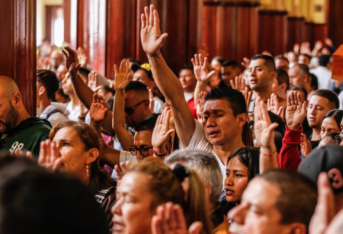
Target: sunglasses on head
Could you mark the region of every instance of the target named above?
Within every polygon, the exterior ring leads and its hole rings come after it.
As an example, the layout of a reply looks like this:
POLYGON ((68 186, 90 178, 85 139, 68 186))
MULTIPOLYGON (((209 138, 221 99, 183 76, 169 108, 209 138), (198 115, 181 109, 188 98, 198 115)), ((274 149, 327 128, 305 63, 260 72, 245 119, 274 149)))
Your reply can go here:
POLYGON ((126 112, 129 116, 130 115, 134 113, 134 109, 147 100, 144 100, 135 105, 131 107, 126 107, 124 108, 125 114, 126 112))

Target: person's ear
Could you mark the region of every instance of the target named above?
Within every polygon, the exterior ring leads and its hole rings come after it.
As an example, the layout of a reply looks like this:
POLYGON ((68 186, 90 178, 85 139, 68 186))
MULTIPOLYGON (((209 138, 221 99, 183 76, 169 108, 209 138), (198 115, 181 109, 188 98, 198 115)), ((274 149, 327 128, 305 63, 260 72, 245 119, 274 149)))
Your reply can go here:
POLYGON ((287 89, 286 91, 287 87, 287 84, 286 83, 282 83, 280 86, 280 90, 282 93, 286 93, 287 89))
POLYGON ((248 114, 246 113, 241 113, 243 114, 240 114, 237 116, 238 120, 238 126, 241 128, 247 123, 248 119, 248 114))
POLYGON ((172 148, 172 146, 170 142, 168 141, 165 145, 166 152, 167 151, 170 155, 172 148))
POLYGON ((37 93, 38 91, 39 96, 43 95, 46 91, 46 88, 43 86, 42 86, 38 88, 37 93))
POLYGON ((271 73, 270 71, 270 80, 274 81, 272 80, 276 79, 277 75, 277 72, 276 71, 272 71, 271 73))
POLYGON ((13 98, 13 106, 18 107, 19 107, 22 101, 22 98, 20 93, 19 92, 15 92, 17 93, 14 93, 13 98))
POLYGON ((286 226, 288 226, 287 228, 289 229, 288 233, 297 234, 306 234, 307 232, 307 228, 305 224, 301 223, 292 223, 286 226))
POLYGON ((304 79, 303 78, 304 82, 304 83, 308 83, 309 79, 309 76, 306 74, 303 75, 304 79))
POLYGON ((97 160, 97 159, 99 155, 99 150, 95 148, 91 148, 93 149, 88 150, 88 156, 86 160, 86 164, 90 164, 97 160))

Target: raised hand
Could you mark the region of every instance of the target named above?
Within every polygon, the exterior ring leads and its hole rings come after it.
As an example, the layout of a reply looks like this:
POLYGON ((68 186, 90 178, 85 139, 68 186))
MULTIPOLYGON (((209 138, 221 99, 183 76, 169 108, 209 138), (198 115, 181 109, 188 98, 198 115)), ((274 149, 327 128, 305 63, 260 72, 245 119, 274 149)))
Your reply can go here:
POLYGON ((203 224, 200 222, 196 222, 192 223, 187 231, 187 227, 184 214, 180 205, 175 205, 169 202, 164 205, 160 205, 157 209, 156 215, 153 216, 151 224, 152 234, 200 234, 203 224))
POLYGON ((300 50, 300 54, 306 54, 310 55, 311 53, 310 47, 310 43, 308 42, 303 42, 301 45, 300 50))
POLYGON ((285 111, 285 107, 279 105, 279 101, 277 95, 274 93, 272 93, 271 97, 267 102, 267 107, 268 111, 270 111, 277 115, 281 117, 284 122, 285 120, 285 115, 284 117, 285 111))
POLYGON ((210 56, 209 55, 208 51, 208 47, 204 44, 203 44, 200 46, 199 47, 197 51, 200 56, 201 54, 203 58, 210 56))
POLYGON ((79 63, 78 56, 77 57, 77 52, 72 49, 71 48, 67 46, 67 47, 63 48, 66 50, 62 50, 62 51, 66 58, 66 66, 69 71, 71 65, 72 65, 74 62, 76 67, 79 63))
POLYGON ((27 157, 31 159, 32 159, 32 153, 30 151, 26 151, 26 154, 18 149, 15 149, 17 150, 11 152, 11 154, 10 152, 11 156, 20 157, 27 157))
POLYGON ((58 156, 60 154, 59 153, 56 148, 56 145, 49 140, 44 140, 46 141, 42 141, 40 145, 40 151, 38 159, 38 164, 50 170, 56 170, 60 168, 63 162, 62 163, 62 158, 58 156))
POLYGON ((324 234, 328 226, 334 217, 335 213, 334 195, 331 187, 329 181, 327 174, 323 172, 319 175, 317 185, 318 183, 318 199, 314 214, 311 219, 309 226, 309 234, 324 234))
POLYGON ((306 117, 306 101, 303 101, 300 94, 295 91, 290 91, 287 97, 287 99, 286 122, 289 129, 296 130, 300 130, 301 127, 303 122, 306 117))
POLYGON ((322 47, 323 46, 321 41, 319 40, 315 42, 314 50, 315 49, 316 50, 320 50, 322 47))
POLYGON ((251 100, 253 92, 251 91, 249 91, 248 87, 245 87, 245 90, 242 92, 245 99, 246 105, 247 113, 249 113, 249 107, 251 100))
POLYGON ((78 59, 81 66, 82 67, 86 67, 87 65, 87 59, 86 54, 83 48, 79 47, 76 52, 77 54, 78 59))
POLYGON ((276 149, 274 141, 274 132, 275 128, 279 125, 276 123, 272 123, 268 114, 267 108, 263 101, 258 97, 257 97, 255 102, 254 117, 254 133, 256 138, 262 147, 268 148, 268 149, 273 152, 277 150, 276 149))
POLYGON ((232 88, 237 90, 241 92, 244 92, 246 87, 244 78, 243 77, 241 73, 240 75, 235 77, 235 81, 231 80, 230 79, 230 83, 232 88))
POLYGON ((90 109, 90 118, 96 122, 102 122, 106 117, 107 111, 108 113, 108 108, 103 97, 100 95, 96 93, 93 96, 93 102, 90 109))
POLYGON ((152 114, 153 112, 154 114, 154 108, 155 104, 154 101, 154 97, 152 89, 148 88, 149 96, 149 108, 152 114))
POLYGON ((215 72, 216 71, 213 71, 209 72, 207 67, 208 61, 207 62, 207 57, 203 58, 204 57, 200 54, 195 54, 193 59, 192 57, 191 61, 192 63, 194 68, 194 72, 195 78, 199 81, 205 82, 209 81, 211 77, 215 72))
POLYGON ((333 45, 333 43, 331 39, 329 38, 325 38, 325 40, 324 41, 327 46, 332 47, 333 45))
POLYGON ((142 26, 141 33, 141 40, 143 49, 146 53, 148 56, 153 57, 159 55, 161 47, 162 47, 168 35, 167 33, 161 34, 160 25, 160 21, 159 16, 157 11, 155 10, 154 5, 150 5, 150 12, 148 7, 144 7, 145 14, 141 14, 141 22, 142 26))
POLYGON ((311 142, 309 141, 304 133, 303 134, 302 132, 301 137, 302 142, 300 144, 301 154, 303 157, 307 157, 312 151, 312 149, 311 142))
POLYGON ((293 50, 295 54, 299 54, 299 49, 300 47, 298 43, 296 43, 293 48, 293 50))
POLYGON ((124 175, 129 169, 131 166, 131 165, 130 161, 128 161, 124 162, 120 163, 121 170, 118 165, 115 165, 114 169, 115 169, 117 175, 118 183, 117 185, 118 187, 121 180, 124 175))
POLYGON ((118 90, 125 90, 125 89, 128 84, 132 79, 132 76, 130 76, 129 71, 129 61, 126 61, 126 59, 123 59, 121 62, 119 69, 119 71, 116 65, 114 65, 115 77, 115 89, 118 90))
POLYGON ((159 153, 162 154, 166 153, 166 149, 165 147, 169 140, 171 135, 175 130, 174 129, 170 129, 169 124, 170 124, 171 112, 169 108, 165 108, 162 113, 158 118, 152 135, 152 141, 153 149, 159 153))
POLYGON ((248 58, 244 57, 243 60, 243 62, 241 62, 241 65, 245 67, 247 69, 248 69, 250 64, 250 60, 248 58))
POLYGON ((98 86, 98 76, 96 72, 95 71, 91 71, 88 76, 88 86, 95 92, 98 86))

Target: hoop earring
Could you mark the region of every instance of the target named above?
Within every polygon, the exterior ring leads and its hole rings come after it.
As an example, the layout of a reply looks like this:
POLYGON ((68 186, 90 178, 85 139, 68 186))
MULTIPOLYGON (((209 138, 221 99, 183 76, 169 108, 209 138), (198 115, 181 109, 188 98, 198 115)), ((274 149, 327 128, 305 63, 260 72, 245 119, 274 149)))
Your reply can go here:
POLYGON ((89 178, 90 175, 89 166, 89 164, 86 164, 86 174, 89 178))

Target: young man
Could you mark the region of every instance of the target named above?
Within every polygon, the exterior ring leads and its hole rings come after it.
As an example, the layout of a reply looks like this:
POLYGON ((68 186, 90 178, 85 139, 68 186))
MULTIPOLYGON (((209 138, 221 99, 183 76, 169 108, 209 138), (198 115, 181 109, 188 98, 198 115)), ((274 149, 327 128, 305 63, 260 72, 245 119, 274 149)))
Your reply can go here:
POLYGON ((233 151, 245 145, 249 145, 251 142, 246 141, 245 133, 250 134, 247 122, 248 116, 246 112, 246 104, 242 93, 236 90, 225 88, 217 88, 212 90, 205 98, 204 115, 204 126, 195 120, 184 97, 184 91, 181 84, 178 79, 170 69, 164 60, 160 52, 162 45, 168 34, 162 34, 159 28, 158 13, 151 4, 150 11, 145 7, 145 15, 142 15, 142 22, 141 39, 143 48, 147 55, 152 66, 152 71, 157 85, 170 105, 177 132, 183 147, 198 148, 213 152, 215 154, 221 169, 223 177, 225 177, 226 171, 226 165, 228 158, 233 151), (150 23, 148 19, 154 14, 153 20, 150 23))
POLYGON ((59 87, 59 83, 57 77, 54 72, 47 70, 37 70, 37 76, 36 74, 37 82, 37 100, 38 114, 40 118, 48 120, 52 126, 54 126, 61 121, 68 120, 67 116, 68 114, 65 105, 56 102, 52 102, 52 98, 53 99, 59 87))
POLYGON ((0 144, 0 150, 3 150, 13 152, 17 150, 25 152, 26 151, 30 151, 37 158, 39 154, 40 144, 41 141, 48 139, 49 134, 51 127, 50 123, 37 117, 30 117, 23 104, 21 94, 14 80, 8 77, 0 76, 0 137, 1 135, 0 144))
POLYGON ((181 83, 182 87, 184 91, 184 96, 187 103, 191 111, 194 118, 196 119, 198 118, 196 112, 196 106, 194 102, 194 92, 196 87, 197 81, 194 74, 193 70, 193 66, 189 65, 184 65, 181 69, 179 73, 179 79, 181 83))
POLYGON ((331 110, 339 108, 339 101, 337 95, 333 92, 329 90, 315 90, 312 95, 308 105, 307 118, 310 127, 313 131, 305 133, 308 139, 311 143, 312 149, 316 149, 318 145, 321 138, 320 134, 322 121, 326 113, 331 110))
POLYGON ((229 213, 229 217, 235 226, 240 226, 242 233, 247 234, 293 233, 302 234, 308 233, 308 227, 317 203, 317 190, 316 185, 312 180, 297 172, 284 170, 273 169, 267 171, 260 176, 254 178, 248 185, 243 194, 241 203, 234 208, 229 213))
POLYGON ((235 77, 240 75, 241 71, 239 64, 235 61, 226 61, 222 64, 221 73, 221 81, 219 85, 219 87, 231 87, 231 85, 230 81, 234 81, 235 77))
POLYGON ((276 69, 277 73, 277 76, 273 83, 272 88, 273 92, 278 96, 284 99, 288 98, 286 94, 289 88, 289 77, 287 73, 287 72, 282 69, 276 69))
POLYGON ((275 57, 275 65, 277 69, 282 69, 287 72, 289 71, 289 62, 287 58, 281 55, 279 55, 275 57))
MULTIPOLYGON (((134 71, 133 80, 135 81, 139 81, 146 85, 149 89, 153 90, 156 85, 153 79, 153 78, 150 65, 147 63, 141 64, 143 65, 134 64, 131 66, 131 70, 134 71)), ((154 113, 162 113, 163 110, 165 106, 164 102, 158 97, 155 94, 154 96, 154 113)))

